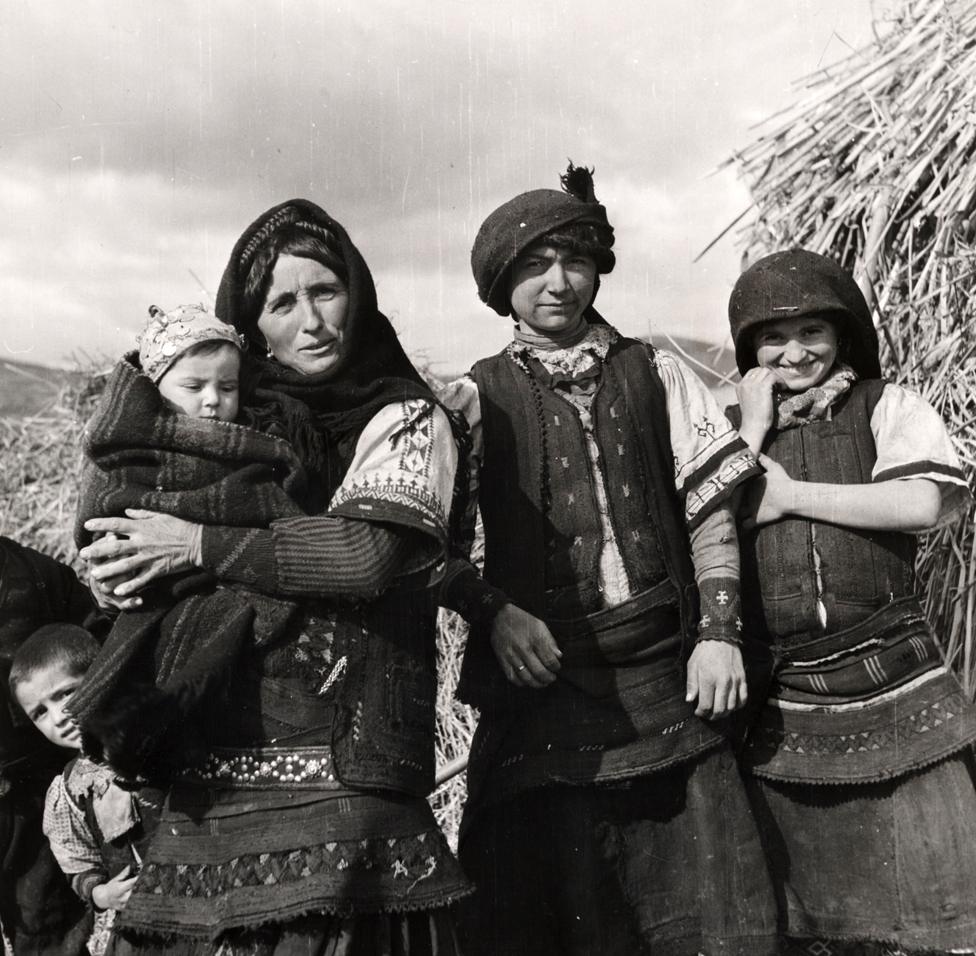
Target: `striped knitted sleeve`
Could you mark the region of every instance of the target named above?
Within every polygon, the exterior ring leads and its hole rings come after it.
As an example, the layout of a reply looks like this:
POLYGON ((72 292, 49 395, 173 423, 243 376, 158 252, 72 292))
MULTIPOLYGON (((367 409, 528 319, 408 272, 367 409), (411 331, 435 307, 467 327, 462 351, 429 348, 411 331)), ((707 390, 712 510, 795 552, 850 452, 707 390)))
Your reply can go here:
POLYGON ((282 596, 366 598, 383 592, 407 563, 415 564, 415 557, 421 549, 437 550, 437 543, 420 532, 399 526, 326 515, 280 519, 264 530, 204 526, 202 536, 202 564, 224 581, 244 584, 264 593, 282 596))

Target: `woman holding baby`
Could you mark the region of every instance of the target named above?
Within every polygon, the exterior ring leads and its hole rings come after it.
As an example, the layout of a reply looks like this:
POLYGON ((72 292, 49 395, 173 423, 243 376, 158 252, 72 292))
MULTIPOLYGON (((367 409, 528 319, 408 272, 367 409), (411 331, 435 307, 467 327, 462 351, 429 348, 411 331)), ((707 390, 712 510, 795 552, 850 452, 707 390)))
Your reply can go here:
MULTIPOLYGON (((134 610, 149 582, 180 572, 205 573, 220 582, 206 600, 242 602, 250 616, 211 700, 196 712, 201 743, 175 778, 158 833, 112 939, 115 953, 210 953, 455 954, 450 905, 468 889, 425 800, 434 779, 435 611, 430 589, 443 560, 458 454, 451 422, 406 357, 387 318, 378 311, 370 270, 342 227, 313 203, 295 199, 265 212, 238 239, 220 285, 216 313, 243 337, 258 381, 241 393, 247 416, 214 426, 230 438, 248 431, 288 442, 304 478, 287 486, 302 508, 262 524, 202 522, 145 510, 88 520, 87 531, 107 534, 87 547, 94 573, 134 610)), ((201 659, 185 641, 187 667, 171 666, 167 674, 191 674, 179 687, 200 687, 201 659)))

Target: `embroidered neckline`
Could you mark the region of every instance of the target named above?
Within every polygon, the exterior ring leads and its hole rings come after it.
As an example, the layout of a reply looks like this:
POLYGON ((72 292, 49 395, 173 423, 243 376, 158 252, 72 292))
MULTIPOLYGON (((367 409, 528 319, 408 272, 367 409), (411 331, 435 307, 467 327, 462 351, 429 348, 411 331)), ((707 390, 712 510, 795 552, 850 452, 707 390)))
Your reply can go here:
POLYGON ((509 357, 525 370, 527 359, 534 358, 551 374, 561 374, 572 377, 587 371, 595 364, 605 361, 610 348, 619 339, 619 334, 610 326, 599 324, 589 325, 585 335, 581 341, 574 345, 554 350, 538 348, 517 340, 510 343, 506 350, 509 357))

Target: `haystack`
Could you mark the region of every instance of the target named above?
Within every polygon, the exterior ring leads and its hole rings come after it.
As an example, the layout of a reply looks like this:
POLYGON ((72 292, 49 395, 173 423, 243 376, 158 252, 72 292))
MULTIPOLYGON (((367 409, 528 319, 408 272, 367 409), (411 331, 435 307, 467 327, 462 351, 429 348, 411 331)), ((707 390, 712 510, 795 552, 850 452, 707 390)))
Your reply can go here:
MULTIPOLYGON (((876 22, 876 42, 803 80, 797 104, 762 124, 765 131, 753 143, 730 158, 752 191, 754 217, 738 231, 746 263, 766 253, 799 245, 831 256, 853 271, 875 313, 886 377, 920 392, 946 419, 970 480, 976 467, 976 114, 976 6, 964 0, 917 0, 903 4, 892 19, 876 22)), ((976 541, 972 510, 963 521, 924 540, 918 568, 927 604, 947 657, 972 695, 976 687, 976 541)))

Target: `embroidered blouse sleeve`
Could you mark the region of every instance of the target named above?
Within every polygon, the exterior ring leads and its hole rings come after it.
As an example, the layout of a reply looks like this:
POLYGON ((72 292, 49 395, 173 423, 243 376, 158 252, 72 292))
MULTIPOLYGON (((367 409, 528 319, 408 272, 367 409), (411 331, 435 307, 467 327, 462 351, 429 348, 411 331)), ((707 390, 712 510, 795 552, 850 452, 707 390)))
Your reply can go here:
POLYGON ((445 544, 447 537, 449 512, 457 463, 457 449, 448 419, 442 409, 422 400, 417 399, 385 406, 372 419, 360 435, 352 461, 328 508, 329 514, 394 523, 426 532, 445 544))
POLYGON ((462 414, 469 428, 470 444, 469 459, 467 463, 468 491, 465 514, 461 517, 460 540, 452 543, 452 550, 469 558, 476 531, 477 511, 480 471, 483 460, 483 436, 480 397, 476 383, 470 375, 466 375, 447 384, 439 396, 448 408, 462 414))
POLYGON ((730 498, 735 488, 747 479, 761 472, 758 462, 731 425, 704 383, 678 357, 664 350, 654 350, 654 361, 666 391, 676 488, 685 502, 685 518, 692 529, 722 503, 730 498))
POLYGON ((938 526, 952 522, 971 502, 970 489, 944 422, 932 406, 913 390, 889 383, 885 387, 872 415, 871 426, 878 454, 871 478, 876 482, 897 479, 926 478, 937 483, 941 491, 942 503, 938 526))
POLYGON ((442 560, 458 454, 449 422, 442 409, 420 400, 387 405, 376 414, 359 437, 352 462, 327 511, 323 515, 281 519, 272 523, 269 529, 245 529, 204 526, 202 538, 203 566, 214 571, 221 580, 243 583, 270 594, 339 597, 371 597, 386 587, 393 578, 430 568, 442 560))
POLYGON ((441 588, 440 602, 444 607, 457 612, 470 624, 487 627, 505 604, 509 603, 506 595, 483 579, 470 559, 476 535, 479 481, 484 449, 480 397, 476 383, 470 375, 466 375, 446 385, 440 396, 445 405, 463 415, 468 425, 471 442, 467 471, 469 485, 465 512, 460 521, 459 540, 451 543, 452 556, 448 562, 441 588))

